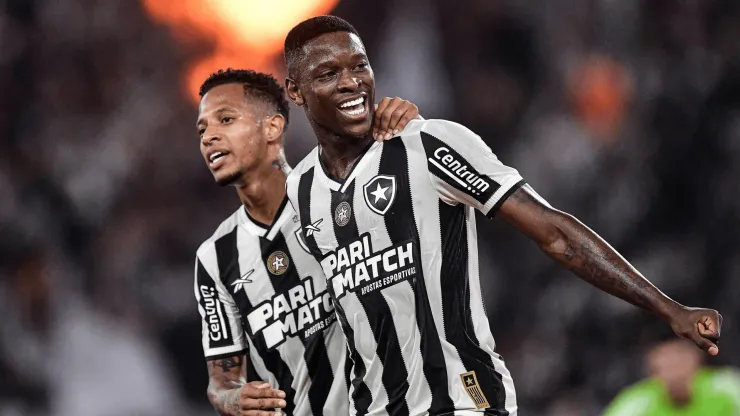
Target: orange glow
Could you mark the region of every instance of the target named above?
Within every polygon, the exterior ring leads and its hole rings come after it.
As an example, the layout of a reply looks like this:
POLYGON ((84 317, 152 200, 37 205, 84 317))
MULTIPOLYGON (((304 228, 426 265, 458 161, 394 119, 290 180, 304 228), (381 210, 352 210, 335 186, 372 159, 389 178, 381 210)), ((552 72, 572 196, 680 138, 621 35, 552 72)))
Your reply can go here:
POLYGON ((632 90, 631 78, 622 65, 617 61, 609 57, 596 55, 589 57, 576 67, 571 75, 571 92, 575 102, 576 112, 586 127, 595 137, 604 141, 609 141, 615 138, 630 102, 632 90))
POLYGON ((173 28, 178 39, 186 45, 204 39, 212 41, 214 45, 211 55, 192 63, 186 70, 183 81, 188 96, 197 102, 199 98, 197 92, 199 86, 211 72, 229 67, 236 68, 247 68, 269 73, 283 72, 277 69, 285 35, 294 25, 307 18, 329 13, 340 0, 141 0, 146 11, 154 21, 167 25, 173 28))

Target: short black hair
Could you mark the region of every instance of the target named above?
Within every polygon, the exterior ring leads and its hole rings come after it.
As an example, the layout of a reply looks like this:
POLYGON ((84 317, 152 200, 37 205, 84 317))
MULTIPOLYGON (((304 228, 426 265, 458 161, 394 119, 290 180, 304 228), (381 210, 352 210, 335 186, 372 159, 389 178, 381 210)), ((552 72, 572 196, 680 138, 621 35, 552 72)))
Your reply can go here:
POLYGON ((272 75, 251 70, 245 69, 235 69, 229 68, 225 70, 219 70, 211 75, 204 81, 199 90, 200 97, 202 97, 209 91, 217 86, 234 83, 239 84, 243 84, 245 93, 251 97, 259 99, 272 106, 278 113, 284 117, 286 126, 289 124, 289 106, 284 89, 272 75))
POLYGON ((343 19, 335 16, 326 15, 311 18, 304 21, 292 28, 286 37, 284 45, 284 56, 289 75, 293 74, 293 65, 299 57, 303 46, 310 41, 324 34, 339 32, 346 32, 354 34, 359 37, 359 33, 350 23, 343 19))

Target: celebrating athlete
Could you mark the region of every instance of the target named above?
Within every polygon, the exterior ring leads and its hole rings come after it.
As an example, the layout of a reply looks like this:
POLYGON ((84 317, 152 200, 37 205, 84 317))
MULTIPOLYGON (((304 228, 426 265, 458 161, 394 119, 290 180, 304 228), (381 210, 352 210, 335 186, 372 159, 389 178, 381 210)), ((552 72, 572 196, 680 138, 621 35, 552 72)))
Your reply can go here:
MULTIPOLYGON (((305 249, 296 216, 285 197, 285 183, 289 168, 284 157, 283 147, 284 133, 289 121, 289 107, 282 88, 272 76, 247 70, 228 70, 215 73, 203 83, 197 125, 201 152, 218 185, 235 187, 241 204, 198 249, 195 270, 195 292, 202 321, 202 340, 210 378, 208 396, 218 413, 232 415, 273 415, 278 408, 288 415, 324 415, 348 413, 346 346, 336 320, 321 267, 305 249)), ((396 98, 381 100, 376 126, 378 139, 390 138, 392 131, 401 129, 419 113, 417 107, 407 101, 396 98)))
POLYGON ((375 79, 361 39, 349 23, 333 16, 320 16, 300 23, 286 36, 284 53, 288 69, 286 88, 291 101, 304 108, 319 144, 292 172, 288 179, 288 196, 298 213, 309 250, 321 262, 341 325, 347 339, 352 366, 352 414, 430 415, 478 413, 515 416, 517 407, 512 377, 497 352, 484 309, 479 278, 475 219, 473 209, 505 221, 535 241, 544 252, 593 286, 661 316, 676 332, 712 354, 718 354, 716 342, 720 335, 721 317, 715 310, 687 308, 666 297, 596 234, 573 217, 550 206, 526 184, 516 170, 501 163, 479 136, 459 124, 443 120, 411 121, 398 140, 375 142, 371 134, 375 79))

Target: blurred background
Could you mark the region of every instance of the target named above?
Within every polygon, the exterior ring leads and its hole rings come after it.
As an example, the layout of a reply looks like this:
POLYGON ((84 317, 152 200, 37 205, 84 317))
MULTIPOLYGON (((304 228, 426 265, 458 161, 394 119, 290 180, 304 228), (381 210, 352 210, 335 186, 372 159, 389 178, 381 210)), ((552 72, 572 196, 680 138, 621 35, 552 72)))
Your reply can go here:
MULTIPOLYGON (((733 0, 372 0, 0 0, 0 333, 0 415, 213 415, 205 396, 207 381, 192 281, 195 249, 239 203, 232 189, 216 187, 200 155, 195 127, 198 84, 219 67, 249 67, 284 76, 281 51, 284 34, 296 23, 315 14, 333 13, 350 20, 363 36, 376 76, 377 96, 399 96, 417 103, 424 117, 456 120, 480 134, 505 163, 517 167, 528 182, 555 206, 573 214, 600 233, 665 292, 684 304, 716 308, 725 316, 720 356, 706 361, 712 367, 740 366, 737 318, 740 311, 740 3, 733 0)), ((645 376, 643 357, 648 348, 671 333, 658 319, 597 291, 550 261, 530 242, 500 222, 479 218, 481 265, 487 308, 499 349, 514 375, 522 415, 598 415, 620 390, 645 376)), ((315 144, 302 110, 294 107, 286 154, 295 165, 315 144)))

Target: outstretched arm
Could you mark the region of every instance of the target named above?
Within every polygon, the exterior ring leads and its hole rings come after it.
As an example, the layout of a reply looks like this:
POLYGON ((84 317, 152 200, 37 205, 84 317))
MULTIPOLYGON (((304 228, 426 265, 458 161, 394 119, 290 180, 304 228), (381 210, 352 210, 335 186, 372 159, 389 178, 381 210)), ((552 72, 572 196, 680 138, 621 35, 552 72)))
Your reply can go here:
POLYGON ((722 318, 716 311, 707 309, 687 308, 670 299, 644 277, 604 240, 574 217, 551 207, 545 202, 527 185, 517 190, 502 204, 497 216, 510 224, 534 240, 544 252, 584 280, 600 289, 657 315, 667 321, 677 335, 692 340, 698 346, 713 355, 718 353, 716 342, 719 338, 722 318))
POLYGON ((229 357, 207 361, 209 377, 208 394, 209 401, 220 415, 230 415, 234 416, 243 415, 266 416, 280 415, 272 409, 285 407, 286 402, 282 399, 286 396, 282 391, 269 388, 269 384, 262 381, 254 381, 247 383, 245 378, 247 361, 245 355, 236 355, 229 357))
POLYGON ((501 163, 481 138, 463 126, 445 120, 426 120, 419 126, 431 181, 441 200, 452 205, 460 203, 473 207, 488 216, 497 215, 534 240, 544 252, 586 281, 604 291, 660 316, 670 324, 675 333, 694 342, 714 356, 719 352, 715 343, 719 337, 722 318, 715 310, 687 308, 665 296, 601 238, 572 216, 552 208, 527 185, 522 186, 524 181, 516 170, 501 163))

